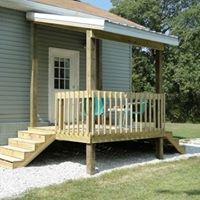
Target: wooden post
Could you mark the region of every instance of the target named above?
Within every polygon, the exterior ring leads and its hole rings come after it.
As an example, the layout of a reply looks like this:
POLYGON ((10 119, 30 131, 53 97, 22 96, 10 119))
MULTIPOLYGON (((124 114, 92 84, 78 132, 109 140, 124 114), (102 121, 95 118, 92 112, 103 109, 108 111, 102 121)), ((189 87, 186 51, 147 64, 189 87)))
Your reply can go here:
POLYGON ((95 144, 86 144, 86 161, 87 169, 87 173, 91 175, 95 174, 95 144))
POLYGON ((32 65, 31 74, 31 78, 30 95, 30 127, 36 127, 37 125, 37 69, 37 64, 36 47, 36 42, 35 37, 36 39, 35 32, 35 24, 33 23, 31 23, 31 59, 32 65))
POLYGON ((102 64, 101 49, 101 43, 100 39, 96 39, 96 74, 97 84, 97 88, 98 90, 102 90, 102 86, 103 88, 102 83, 102 64))
MULTIPOLYGON (((156 50, 155 61, 155 65, 156 79, 156 83, 155 87, 156 93, 161 93, 163 92, 162 83, 163 83, 162 76, 162 65, 163 60, 162 51, 158 50, 156 50)), ((164 155, 163 146, 163 137, 156 139, 156 157, 159 159, 163 159, 164 155)), ((159 123, 158 125, 158 103, 157 101, 156 108, 156 124, 156 128, 161 127, 159 123)))
POLYGON ((162 76, 162 72, 163 58, 162 51, 156 50, 155 60, 155 64, 156 80, 156 85, 155 87, 156 93, 161 93, 163 92, 162 83, 163 83, 162 76))
POLYGON ((62 95, 61 98, 59 100, 59 119, 60 117, 59 123, 59 127, 62 132, 64 128, 64 100, 62 99, 62 95))
POLYGON ((164 157, 163 142, 163 138, 160 138, 156 139, 156 157, 159 159, 163 159, 164 157))
POLYGON ((96 77, 97 79, 96 72, 96 42, 94 38, 92 38, 93 35, 92 30, 87 30, 86 35, 86 58, 86 84, 87 92, 90 94, 89 99, 89 110, 86 112, 88 112, 87 129, 91 134, 92 130, 92 110, 92 103, 91 92, 92 90, 96 90, 97 84, 96 77))
MULTIPOLYGON (((87 30, 86 33, 86 87, 87 91, 91 96, 91 91, 94 90, 96 90, 97 84, 96 77, 97 79, 96 72, 96 43, 94 37, 93 39, 93 34, 92 30, 87 30)), ((91 175, 95 173, 95 145, 93 144, 86 144, 86 157, 87 173, 89 173, 91 175)), ((92 133, 92 123, 92 113, 92 99, 90 95, 89 100, 89 108, 87 111, 88 116, 86 122, 87 120, 87 131, 88 129, 90 136, 92 133)))
POLYGON ((86 35, 86 68, 86 85, 87 91, 95 90, 96 88, 97 83, 96 78, 96 43, 94 38, 92 38, 93 35, 92 30, 87 30, 86 35))

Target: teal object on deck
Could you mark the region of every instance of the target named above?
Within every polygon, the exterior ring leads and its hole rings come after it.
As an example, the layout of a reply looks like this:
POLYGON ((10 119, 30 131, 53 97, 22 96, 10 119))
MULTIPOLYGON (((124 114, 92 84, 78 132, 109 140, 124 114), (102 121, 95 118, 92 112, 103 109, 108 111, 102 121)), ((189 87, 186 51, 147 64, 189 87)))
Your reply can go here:
POLYGON ((144 100, 142 99, 139 104, 140 106, 139 112, 133 112, 133 114, 143 114, 145 112, 147 104, 147 100, 144 100))
POLYGON ((103 114, 104 112, 104 99, 100 98, 102 99, 99 99, 95 97, 94 100, 94 113, 95 111, 94 115, 97 116, 99 116, 103 114))
MULTIPOLYGON (((94 115, 97 117, 103 114, 104 112, 104 99, 102 98, 98 99, 96 96, 94 99, 94 115)), ((87 100, 88 99, 84 99, 84 107, 85 113, 86 115, 87 100)))
MULTIPOLYGON (((141 99, 139 103, 138 102, 137 107, 139 104, 139 109, 136 113, 136 111, 132 111, 132 113, 133 115, 138 114, 136 115, 143 114, 144 113, 147 107, 147 100, 141 99)), ((130 114, 131 113, 130 106, 127 108, 125 108, 125 113, 130 114)), ((133 109, 135 105, 136 104, 133 104, 133 109)))

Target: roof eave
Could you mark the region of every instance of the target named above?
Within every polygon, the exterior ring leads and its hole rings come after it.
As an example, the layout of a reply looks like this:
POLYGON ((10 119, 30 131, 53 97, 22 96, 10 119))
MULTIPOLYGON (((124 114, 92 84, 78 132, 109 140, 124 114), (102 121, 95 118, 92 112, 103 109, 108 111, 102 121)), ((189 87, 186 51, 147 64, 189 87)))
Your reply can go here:
POLYGON ((126 36, 138 38, 152 41, 165 44, 174 46, 178 46, 179 45, 179 41, 178 37, 164 34, 152 31, 145 29, 140 29, 135 27, 131 27, 127 25, 123 25, 114 23, 109 21, 107 21, 105 22, 104 31, 118 34, 126 36))
POLYGON ((81 17, 73 16, 67 16, 50 14, 38 13, 28 12, 26 16, 28 20, 40 23, 44 23, 60 25, 67 26, 78 27, 86 29, 91 29, 100 30, 124 36, 132 37, 147 40, 158 43, 176 46, 178 46, 179 42, 178 38, 174 36, 169 36, 159 33, 152 31, 150 31, 145 29, 141 29, 111 22, 104 19, 92 18, 84 18, 84 21, 81 17))

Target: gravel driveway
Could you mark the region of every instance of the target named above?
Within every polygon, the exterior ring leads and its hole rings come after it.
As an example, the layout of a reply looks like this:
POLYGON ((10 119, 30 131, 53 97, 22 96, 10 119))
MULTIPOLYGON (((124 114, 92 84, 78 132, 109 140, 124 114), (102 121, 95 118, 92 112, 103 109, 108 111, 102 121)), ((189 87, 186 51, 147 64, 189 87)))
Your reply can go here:
MULTIPOLYGON (((37 187, 42 187, 54 184, 58 184, 68 180, 72 180, 90 177, 86 174, 85 157, 85 145, 65 142, 55 142, 27 167, 19 169, 11 170, 0 169, 0 198, 11 197, 15 195, 19 195, 29 189, 37 187)), ((175 160, 184 159, 195 156, 200 156, 200 139, 190 141, 182 141, 186 148, 187 153, 183 155, 178 154, 170 148, 166 148, 165 159, 161 160, 155 159, 153 147, 152 143, 134 142, 113 143, 97 146, 96 150, 97 154, 96 162, 97 170, 100 172, 94 176, 98 176, 116 169, 126 168, 162 162, 170 162, 175 160)))

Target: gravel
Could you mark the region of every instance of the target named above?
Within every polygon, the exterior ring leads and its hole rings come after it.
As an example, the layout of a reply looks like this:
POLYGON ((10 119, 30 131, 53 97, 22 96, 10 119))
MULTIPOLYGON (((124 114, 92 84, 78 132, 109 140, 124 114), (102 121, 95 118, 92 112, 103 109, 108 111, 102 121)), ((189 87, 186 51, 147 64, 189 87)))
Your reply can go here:
MULTIPOLYGON (((54 184, 58 184, 68 180, 74 180, 82 178, 89 178, 90 176, 86 174, 85 157, 85 152, 84 145, 69 143, 57 142, 50 147, 36 159, 27 167, 13 170, 1 169, 0 167, 0 199, 3 198, 13 197, 33 188, 48 186, 54 184)), ((151 143, 135 143, 131 142, 123 143, 116 143, 97 146, 96 152, 97 150, 97 160, 96 165, 99 172, 94 176, 99 176, 114 170, 125 168, 131 168, 149 164, 165 162, 171 162, 176 160, 185 159, 196 156, 200 157, 200 139, 195 140, 185 140, 181 141, 186 147, 186 155, 181 155, 176 153, 170 149, 165 154, 165 160, 159 160, 155 158, 151 143)))

